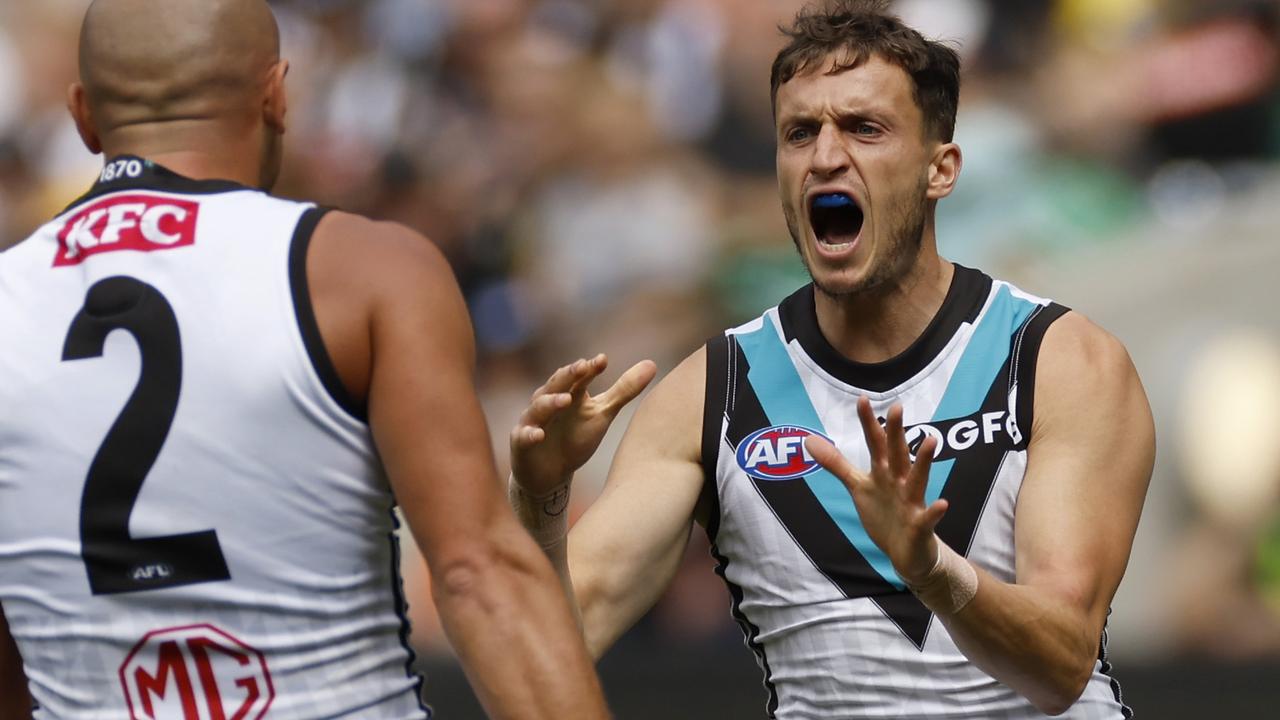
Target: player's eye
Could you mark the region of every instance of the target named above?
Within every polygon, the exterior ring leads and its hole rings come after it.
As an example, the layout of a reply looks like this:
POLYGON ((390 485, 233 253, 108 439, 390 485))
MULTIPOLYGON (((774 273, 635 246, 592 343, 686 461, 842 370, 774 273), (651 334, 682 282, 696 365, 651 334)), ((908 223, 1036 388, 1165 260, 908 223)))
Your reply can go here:
POLYGON ((785 136, 787 141, 791 143, 796 143, 810 139, 813 135, 812 129, 805 127, 795 127, 788 131, 785 136))

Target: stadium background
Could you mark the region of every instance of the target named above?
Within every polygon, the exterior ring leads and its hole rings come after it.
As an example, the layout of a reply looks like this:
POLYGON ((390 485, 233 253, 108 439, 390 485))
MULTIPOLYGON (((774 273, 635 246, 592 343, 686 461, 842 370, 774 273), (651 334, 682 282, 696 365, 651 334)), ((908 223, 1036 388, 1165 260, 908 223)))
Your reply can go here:
MULTIPOLYGON (((1115 603, 1111 641, 1118 676, 1141 718, 1273 717, 1280 693, 1280 373, 1280 247, 1275 230, 1280 219, 1280 3, 1266 0, 900 0, 898 10, 929 35, 954 40, 967 67, 957 136, 966 158, 960 190, 940 207, 939 236, 944 254, 1082 310, 1124 339, 1143 375, 1158 421, 1160 456, 1128 573, 1115 603)), ((767 72, 780 41, 776 28, 799 8, 795 0, 282 0, 275 3, 290 60, 291 130, 280 192, 406 223, 426 233, 448 253, 467 295, 479 338, 481 389, 502 463, 507 432, 530 392, 554 366, 585 353, 608 351, 617 370, 647 356, 666 370, 718 329, 758 314, 804 281, 784 229, 775 190, 767 72)), ((101 167, 81 146, 63 109, 64 88, 75 77, 75 35, 86 0, 3 0, 0 4, 0 249, 18 240, 83 190, 101 167)), ((601 663, 606 685, 620 718, 761 718, 760 676, 729 617, 727 592, 712 572, 702 532, 696 531, 678 580, 654 611, 601 663)), ((442 719, 480 717, 432 617, 419 557, 408 548, 405 572, 429 697, 442 719)), ((601 460, 580 474, 579 502, 600 486, 607 463, 601 460)))

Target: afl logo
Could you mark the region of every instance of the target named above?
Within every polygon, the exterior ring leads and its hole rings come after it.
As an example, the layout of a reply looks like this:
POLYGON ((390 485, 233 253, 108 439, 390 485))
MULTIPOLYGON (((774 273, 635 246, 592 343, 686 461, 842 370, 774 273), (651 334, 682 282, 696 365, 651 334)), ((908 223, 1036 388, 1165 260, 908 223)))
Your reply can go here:
POLYGON ((820 465, 815 461, 804 446, 804 439, 812 435, 831 440, 821 433, 799 426, 782 425, 766 428, 753 433, 740 443, 736 452, 737 463, 748 475, 763 480, 776 481, 796 479, 809 475, 821 469, 820 465))

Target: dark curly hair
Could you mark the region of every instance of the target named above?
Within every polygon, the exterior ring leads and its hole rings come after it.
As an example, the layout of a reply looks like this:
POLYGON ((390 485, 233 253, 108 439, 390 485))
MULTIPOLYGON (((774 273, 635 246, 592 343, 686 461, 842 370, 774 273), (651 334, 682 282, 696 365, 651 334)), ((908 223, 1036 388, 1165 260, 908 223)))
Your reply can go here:
POLYGON ((771 97, 775 114, 777 93, 782 84, 834 57, 833 74, 859 66, 874 55, 904 69, 914 82, 914 100, 923 113, 926 133, 931 137, 946 142, 953 140, 960 85, 960 62, 956 51, 942 43, 926 39, 890 12, 888 0, 827 0, 809 5, 802 9, 789 27, 779 28, 790 40, 775 58, 771 74, 771 97))

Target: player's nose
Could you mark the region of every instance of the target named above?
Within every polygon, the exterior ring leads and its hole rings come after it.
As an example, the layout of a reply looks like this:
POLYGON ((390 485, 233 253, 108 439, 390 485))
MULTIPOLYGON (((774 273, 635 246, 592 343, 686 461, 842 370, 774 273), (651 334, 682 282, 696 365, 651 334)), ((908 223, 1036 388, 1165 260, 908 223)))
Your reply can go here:
POLYGON ((837 176, 848 170, 852 162, 848 150, 842 141, 839 130, 831 125, 824 125, 820 130, 816 139, 811 160, 811 171, 817 176, 827 178, 837 176))

